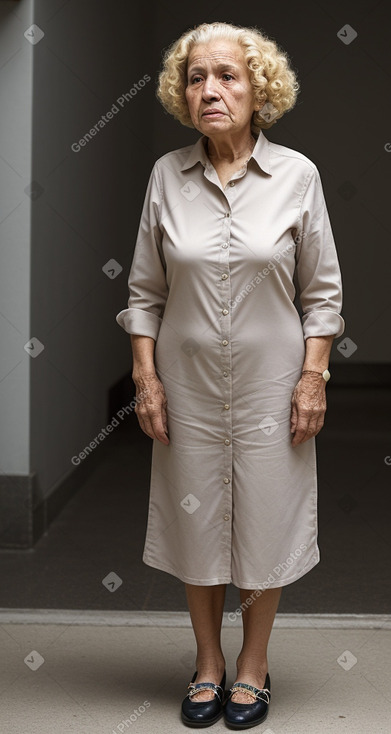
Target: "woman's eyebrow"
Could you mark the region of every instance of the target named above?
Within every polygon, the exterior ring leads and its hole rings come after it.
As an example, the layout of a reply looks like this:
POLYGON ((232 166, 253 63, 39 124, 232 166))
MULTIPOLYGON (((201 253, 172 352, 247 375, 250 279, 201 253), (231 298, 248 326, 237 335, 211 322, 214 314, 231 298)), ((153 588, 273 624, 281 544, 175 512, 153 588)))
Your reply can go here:
MULTIPOLYGON (((232 71, 236 72, 238 71, 238 67, 230 62, 231 63, 227 63, 221 62, 216 65, 219 70, 224 69, 227 71, 232 71)), ((188 73, 192 73, 197 72, 201 73, 205 72, 205 68, 201 65, 193 65, 188 68, 188 73)))

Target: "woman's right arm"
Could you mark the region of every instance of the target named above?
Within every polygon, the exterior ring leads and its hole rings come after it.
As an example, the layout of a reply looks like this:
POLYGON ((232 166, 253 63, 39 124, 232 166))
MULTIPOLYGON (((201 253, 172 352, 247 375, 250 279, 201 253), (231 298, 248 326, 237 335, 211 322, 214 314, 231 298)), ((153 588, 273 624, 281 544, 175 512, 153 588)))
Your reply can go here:
POLYGON ((130 335, 133 355, 133 368, 132 375, 136 388, 137 405, 135 409, 141 429, 149 436, 165 444, 169 443, 167 432, 167 402, 164 388, 156 372, 154 358, 154 351, 164 312, 168 293, 165 262, 162 244, 161 212, 162 200, 162 184, 157 164, 155 164, 150 176, 147 188, 131 267, 128 279, 129 294, 128 307, 116 315, 116 321, 130 335))
POLYGON ((165 444, 169 443, 167 424, 167 401, 164 388, 156 373, 154 358, 155 341, 152 337, 136 334, 130 334, 133 357, 133 366, 132 377, 136 387, 136 397, 142 396, 135 409, 141 429, 150 437, 158 440, 165 444))

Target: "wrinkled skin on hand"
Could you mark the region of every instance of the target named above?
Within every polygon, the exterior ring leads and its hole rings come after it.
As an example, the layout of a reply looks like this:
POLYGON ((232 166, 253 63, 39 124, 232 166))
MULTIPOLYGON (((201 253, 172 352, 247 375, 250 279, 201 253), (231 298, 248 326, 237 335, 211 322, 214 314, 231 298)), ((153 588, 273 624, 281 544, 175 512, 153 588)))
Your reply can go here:
POLYGON ((141 376, 135 380, 136 388, 136 398, 142 393, 141 401, 137 403, 135 410, 141 429, 149 436, 160 441, 165 444, 169 443, 167 423, 167 400, 163 385, 156 374, 141 376))
MULTIPOLYGON (((293 392, 291 402, 291 420, 292 446, 294 447, 318 434, 324 424, 324 418, 327 406, 326 399, 326 384, 321 375, 305 374, 300 379, 293 392)), ((158 440, 167 445, 169 441, 167 423, 167 400, 163 385, 155 373, 136 380, 136 398, 142 393, 144 395, 135 409, 141 429, 150 437, 158 440)))
POLYGON ((326 383, 321 375, 313 374, 304 374, 297 384, 293 392, 291 402, 291 432, 293 436, 291 444, 294 447, 306 441, 319 433, 324 423, 324 418, 327 406, 326 399, 326 383))

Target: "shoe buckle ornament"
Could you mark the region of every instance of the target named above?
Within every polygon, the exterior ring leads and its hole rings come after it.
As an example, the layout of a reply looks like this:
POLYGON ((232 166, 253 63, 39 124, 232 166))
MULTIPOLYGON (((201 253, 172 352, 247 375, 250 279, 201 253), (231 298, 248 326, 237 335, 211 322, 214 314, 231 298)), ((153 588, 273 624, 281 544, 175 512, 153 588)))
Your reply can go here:
POLYGON ((230 696, 237 691, 244 691, 252 695, 254 698, 265 701, 268 705, 270 702, 270 697, 271 693, 269 689, 259 689, 251 685, 239 682, 233 685, 230 689, 230 696))
MULTIPOLYGON (((218 697, 221 702, 222 699, 221 695, 223 692, 222 687, 217 684, 205 682, 206 683, 197 683, 197 684, 190 682, 188 686, 188 697, 190 698, 201 690, 210 690, 215 693, 218 697)), ((200 703, 205 703, 205 701, 201 701, 200 703)))

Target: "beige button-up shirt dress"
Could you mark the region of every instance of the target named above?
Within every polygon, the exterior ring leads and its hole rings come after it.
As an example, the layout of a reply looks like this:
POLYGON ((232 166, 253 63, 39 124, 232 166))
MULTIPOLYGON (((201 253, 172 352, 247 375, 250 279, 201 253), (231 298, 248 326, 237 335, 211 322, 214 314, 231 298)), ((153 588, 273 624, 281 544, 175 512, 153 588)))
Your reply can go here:
POLYGON ((116 321, 127 332, 155 338, 155 366, 167 396, 169 445, 153 442, 148 524, 143 558, 144 562, 193 585, 233 584, 242 589, 262 589, 284 586, 300 578, 319 562, 317 539, 317 489, 315 437, 292 449, 290 429, 291 397, 303 365, 306 337, 343 334, 341 275, 334 241, 317 166, 301 153, 269 141, 261 131, 248 164, 234 174, 224 189, 205 151, 205 135, 194 144, 168 153, 156 161, 149 180, 129 280, 129 306, 117 314, 116 321), (294 303, 295 291, 301 301, 297 309, 294 303))

